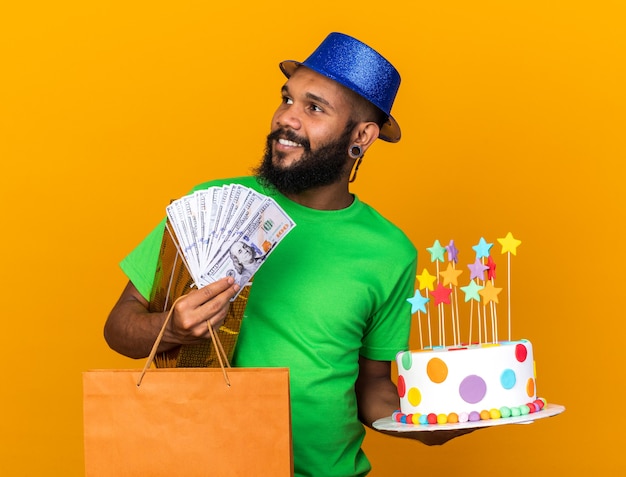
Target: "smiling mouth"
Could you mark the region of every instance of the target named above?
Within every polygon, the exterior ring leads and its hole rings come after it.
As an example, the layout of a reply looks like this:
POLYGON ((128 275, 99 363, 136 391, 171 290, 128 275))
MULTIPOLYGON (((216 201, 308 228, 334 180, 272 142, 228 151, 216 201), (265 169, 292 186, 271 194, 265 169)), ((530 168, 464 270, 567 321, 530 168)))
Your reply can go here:
POLYGON ((303 147, 302 144, 300 144, 290 140, 282 138, 279 138, 278 141, 279 144, 284 146, 291 147, 303 147))

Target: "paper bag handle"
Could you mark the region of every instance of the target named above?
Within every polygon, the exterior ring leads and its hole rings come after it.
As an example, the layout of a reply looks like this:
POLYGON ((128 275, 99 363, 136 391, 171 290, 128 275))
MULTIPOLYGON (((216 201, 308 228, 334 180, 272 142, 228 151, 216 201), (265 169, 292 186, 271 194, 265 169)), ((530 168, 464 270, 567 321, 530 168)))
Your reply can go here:
MULTIPOLYGON (((175 304, 186 295, 182 295, 174 301, 166 317, 153 345, 150 353, 137 381, 137 388, 141 385, 144 375, 153 362, 155 356, 159 345, 163 337, 167 325, 173 313, 175 304)), ((213 342, 216 348, 216 352, 224 377, 226 384, 230 387, 230 381, 225 368, 227 367, 231 367, 226 353, 219 338, 208 320, 207 321, 207 325, 213 342)))

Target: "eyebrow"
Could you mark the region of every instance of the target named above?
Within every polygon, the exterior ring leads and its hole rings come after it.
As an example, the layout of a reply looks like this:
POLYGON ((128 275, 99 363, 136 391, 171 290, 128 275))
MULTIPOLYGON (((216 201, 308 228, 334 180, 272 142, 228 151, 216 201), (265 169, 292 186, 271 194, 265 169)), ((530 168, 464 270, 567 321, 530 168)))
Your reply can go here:
MULTIPOLYGON (((306 98, 315 102, 318 102, 333 110, 335 109, 327 100, 320 96, 314 94, 310 92, 305 93, 306 98)), ((286 84, 282 86, 281 91, 284 95, 285 94, 289 95, 289 90, 287 85, 286 84)))

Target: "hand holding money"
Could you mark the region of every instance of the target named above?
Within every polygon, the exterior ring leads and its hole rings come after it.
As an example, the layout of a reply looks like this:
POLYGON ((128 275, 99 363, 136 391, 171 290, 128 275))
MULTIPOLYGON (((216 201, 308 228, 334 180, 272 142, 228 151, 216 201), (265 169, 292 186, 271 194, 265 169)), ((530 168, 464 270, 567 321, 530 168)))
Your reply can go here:
MULTIPOLYGON (((192 289, 176 301, 173 313, 165 329, 158 351, 165 352, 181 345, 199 343, 210 338, 209 327, 220 328, 226 317, 233 300, 250 281, 253 275, 277 246, 296 225, 273 199, 244 186, 234 184, 200 190, 172 202, 167 208, 166 234, 172 238, 177 257, 181 257, 193 282, 192 289)), ((161 331, 169 306, 148 313, 149 303, 130 282, 109 316, 105 328, 105 337, 111 348, 129 357, 139 358, 148 356, 157 336, 161 331)))
POLYGON ((217 330, 223 323, 226 317, 231 299, 236 295, 240 288, 233 278, 226 277, 197 290, 193 290, 175 302, 172 318, 166 329, 163 341, 178 344, 189 344, 199 342, 204 339, 210 339, 209 325, 217 330))

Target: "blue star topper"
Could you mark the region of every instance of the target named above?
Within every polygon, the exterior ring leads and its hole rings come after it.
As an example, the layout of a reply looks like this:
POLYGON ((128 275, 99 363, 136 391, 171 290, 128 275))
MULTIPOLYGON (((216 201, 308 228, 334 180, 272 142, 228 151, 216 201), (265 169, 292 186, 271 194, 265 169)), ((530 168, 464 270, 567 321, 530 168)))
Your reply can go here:
POLYGON ((478 244, 472 247, 475 250, 476 254, 476 258, 481 259, 479 258, 487 257, 489 256, 489 252, 493 245, 493 243, 487 243, 483 237, 481 237, 478 244))
POLYGON ((411 313, 413 314, 419 311, 426 313, 425 304, 430 301, 430 299, 422 296, 419 289, 415 289, 415 295, 411 298, 407 299, 408 302, 411 303, 411 313))

